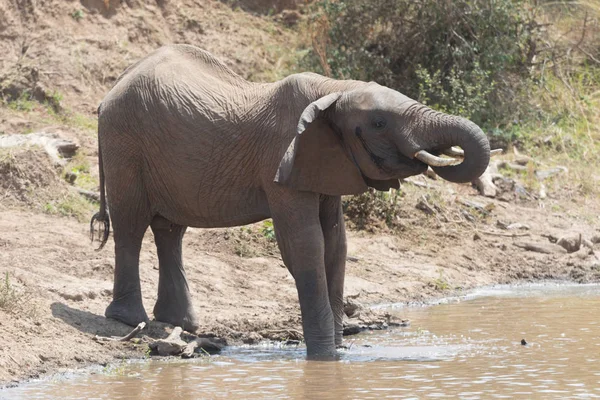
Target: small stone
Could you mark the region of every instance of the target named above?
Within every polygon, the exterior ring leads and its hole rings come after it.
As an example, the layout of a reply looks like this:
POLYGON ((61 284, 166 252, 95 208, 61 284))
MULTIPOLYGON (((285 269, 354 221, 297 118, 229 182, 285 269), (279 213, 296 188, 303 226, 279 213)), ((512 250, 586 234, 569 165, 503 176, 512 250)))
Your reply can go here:
POLYGON ((358 324, 347 324, 343 329, 343 334, 344 336, 353 335, 357 334, 366 329, 366 327, 362 325, 358 324))
POLYGON ((70 293, 63 292, 59 293, 59 295, 66 300, 79 301, 83 301, 84 297, 83 294, 79 293, 70 293))
POLYGON ((260 342, 265 339, 258 333, 256 332, 250 332, 243 338, 243 342, 246 344, 256 344, 260 342))
POLYGON ((481 240, 481 236, 477 233, 474 233, 473 238, 474 241, 481 240))
POLYGON ((505 228, 508 230, 529 230, 530 228, 528 225, 520 223, 514 223, 509 225, 505 228))
POLYGON ((582 239, 582 245, 588 248, 589 249, 593 249, 594 245, 594 243, 587 239, 582 239))
POLYGON ((353 318, 357 317, 360 313, 361 308, 362 310, 362 305, 358 302, 355 300, 351 298, 347 298, 345 303, 344 304, 344 312, 349 318, 353 318))
POLYGON ((300 13, 298 11, 292 10, 284 10, 282 13, 281 18, 283 23, 288 26, 293 26, 297 24, 301 17, 300 13))
POLYGON ((600 235, 595 235, 589 240, 594 244, 599 244, 600 242, 600 235))
POLYGON ((582 238, 581 234, 572 234, 561 237, 557 242, 557 246, 558 245, 562 247, 570 253, 576 252, 581 248, 582 238))
POLYGON ((521 345, 525 346, 526 345, 528 344, 525 339, 521 339, 521 345))
POLYGON ((78 175, 72 172, 66 172, 65 175, 65 179, 68 183, 73 184, 76 180, 78 175))

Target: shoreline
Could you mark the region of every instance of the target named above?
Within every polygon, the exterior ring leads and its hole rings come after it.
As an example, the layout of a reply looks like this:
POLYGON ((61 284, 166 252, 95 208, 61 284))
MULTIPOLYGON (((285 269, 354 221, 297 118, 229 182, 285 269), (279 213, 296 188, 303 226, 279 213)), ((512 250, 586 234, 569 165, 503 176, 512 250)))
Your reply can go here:
MULTIPOLYGON (((382 229, 369 232, 347 229, 348 245, 345 286, 345 298, 363 305, 400 303, 422 305, 491 285, 553 281, 584 283, 600 282, 600 243, 569 253, 540 253, 522 248, 522 241, 543 243, 549 234, 557 237, 577 232, 588 238, 598 236, 594 214, 594 204, 580 203, 570 214, 548 213, 532 204, 513 204, 477 196, 476 191, 466 185, 448 185, 462 198, 471 198, 490 207, 489 216, 471 223, 442 223, 434 216, 421 214, 415 207, 428 189, 403 186, 403 202, 398 205, 403 227, 396 231, 382 229), (517 221, 530 227, 525 238, 520 236, 479 234, 496 230, 497 221, 517 221)), ((67 368, 113 363, 117 359, 142 358, 147 346, 129 342, 101 344, 91 339, 95 336, 126 336, 133 328, 105 318, 104 311, 112 298, 114 263, 114 244, 111 239, 104 250, 97 252, 88 240, 88 223, 0 204, 0 277, 8 277, 12 303, 0 309, 0 335, 5 340, 0 352, 0 385, 6 386, 67 368)), ((301 328, 298 300, 294 281, 282 262, 275 242, 263 233, 265 224, 260 223, 242 227, 219 229, 189 229, 184 239, 184 260, 193 302, 201 326, 196 335, 226 339, 226 344, 253 344, 265 339, 295 339, 301 328)), ((148 231, 143 243, 140 259, 140 273, 143 301, 147 311, 153 310, 158 286, 158 265, 152 233, 148 231)), ((153 339, 166 338, 172 329, 171 325, 152 321, 141 334, 153 339)), ((445 200, 446 214, 465 212, 462 203, 456 200, 445 200)))
MULTIPOLYGON (((11 382, 0 382, 0 396, 4 390, 33 385, 55 380, 64 381, 82 378, 88 375, 110 373, 114 370, 134 364, 149 363, 191 363, 198 362, 198 357, 191 359, 184 359, 178 356, 147 356, 138 351, 121 358, 116 358, 105 363, 97 363, 67 368, 63 368, 11 382)), ((364 307, 373 310, 397 310, 415 307, 433 307, 445 304, 453 304, 478 298, 492 296, 492 297, 501 296, 505 294, 493 292, 500 290, 512 292, 526 288, 563 288, 600 287, 600 282, 579 283, 565 280, 543 280, 534 282, 526 281, 517 282, 506 284, 490 284, 467 289, 465 294, 436 297, 421 301, 412 301, 366 305, 364 307)), ((253 344, 233 344, 225 346, 234 348, 243 347, 256 347, 271 343, 275 344, 279 343, 279 347, 284 348, 291 345, 286 345, 274 340, 266 339, 253 344)), ((401 327, 390 327, 385 329, 398 329, 401 327)), ((127 342, 121 342, 124 347, 127 342)), ((220 356, 220 352, 214 355, 220 356)), ((349 335, 344 338, 353 337, 349 335)))

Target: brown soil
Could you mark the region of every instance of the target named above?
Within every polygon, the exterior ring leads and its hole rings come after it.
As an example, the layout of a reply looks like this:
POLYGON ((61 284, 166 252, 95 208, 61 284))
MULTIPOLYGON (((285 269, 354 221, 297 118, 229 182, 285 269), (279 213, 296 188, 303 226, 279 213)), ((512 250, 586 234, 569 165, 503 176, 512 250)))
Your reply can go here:
MULTIPOLYGON (((80 144, 80 156, 91 164, 91 178, 97 177, 96 138, 90 127, 73 118, 80 113, 91 122, 98 102, 119 73, 132 61, 166 42, 194 43, 217 54, 242 75, 254 79, 271 79, 279 52, 294 35, 271 17, 236 11, 222 2, 206 0, 110 1, 108 9, 103 0, 46 3, 11 0, 0 5, 0 81, 0 92, 10 101, 25 93, 41 93, 42 100, 55 99, 61 111, 36 101, 31 108, 0 106, 0 133, 24 133, 47 127, 80 144)), ((404 183, 397 216, 392 215, 389 228, 384 222, 386 210, 368 225, 372 232, 349 230, 346 294, 363 304, 416 301, 453 294, 469 288, 496 283, 556 279, 583 282, 600 281, 600 248, 584 248, 572 254, 544 254, 528 251, 514 244, 526 242, 550 243, 548 237, 580 232, 585 240, 598 234, 600 204, 570 189, 554 189, 543 202, 530 196, 520 197, 511 192, 507 202, 482 197, 469 185, 455 185, 423 178, 430 189, 404 183), (530 230, 506 230, 498 227, 498 221, 505 224, 517 222, 528 225, 530 230)), ((114 260, 112 239, 104 250, 97 253, 89 242, 87 221, 48 214, 47 203, 74 192, 40 149, 0 150, 0 385, 64 369, 114 361, 122 357, 143 357, 146 347, 129 343, 99 343, 91 339, 95 336, 125 335, 132 328, 102 317, 111 299, 114 260)), ((262 222, 251 227, 207 230, 190 229, 186 235, 184 253, 191 290, 201 322, 200 333, 226 338, 230 343, 242 341, 252 343, 264 337, 275 337, 278 329, 299 329, 299 311, 294 284, 262 222)), ((148 231, 141 257, 141 273, 145 307, 151 312, 156 296, 158 279, 157 260, 152 234, 148 231)), ((153 321, 145 333, 154 338, 165 337, 172 327, 153 321)))

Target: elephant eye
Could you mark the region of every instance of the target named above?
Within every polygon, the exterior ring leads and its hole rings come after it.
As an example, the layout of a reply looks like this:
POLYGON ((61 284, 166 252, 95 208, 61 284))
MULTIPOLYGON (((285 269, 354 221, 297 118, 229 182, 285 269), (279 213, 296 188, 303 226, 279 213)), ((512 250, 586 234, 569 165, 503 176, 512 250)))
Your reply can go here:
POLYGON ((377 129, 381 129, 385 127, 387 124, 386 120, 384 118, 380 117, 377 117, 372 120, 372 126, 377 129))

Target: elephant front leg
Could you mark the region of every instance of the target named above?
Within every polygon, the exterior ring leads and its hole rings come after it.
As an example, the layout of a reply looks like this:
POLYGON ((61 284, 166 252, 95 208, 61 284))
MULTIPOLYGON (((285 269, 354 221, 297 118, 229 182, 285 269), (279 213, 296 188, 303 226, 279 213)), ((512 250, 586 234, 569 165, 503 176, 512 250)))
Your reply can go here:
POLYGON ((307 348, 307 356, 311 359, 331 359, 337 356, 334 337, 334 320, 328 294, 326 273, 324 259, 324 248, 323 235, 318 215, 318 196, 306 193, 307 200, 294 205, 294 199, 287 201, 285 206, 275 210, 271 207, 277 241, 285 264, 294 277, 299 298, 304 336, 307 348))
POLYGON ((334 324, 335 346, 342 346, 343 334, 344 304, 343 300, 346 258, 347 252, 347 246, 341 200, 341 196, 329 196, 321 201, 320 212, 320 220, 323 233, 325 249, 325 263, 327 283, 330 304, 332 309, 334 320, 334 324))
POLYGON ((182 259, 182 240, 187 227, 174 224, 162 217, 155 216, 151 224, 151 228, 154 233, 159 262, 159 276, 158 297, 153 312, 156 320, 178 326, 188 331, 193 332, 199 327, 196 315, 193 309, 191 297, 182 259))

